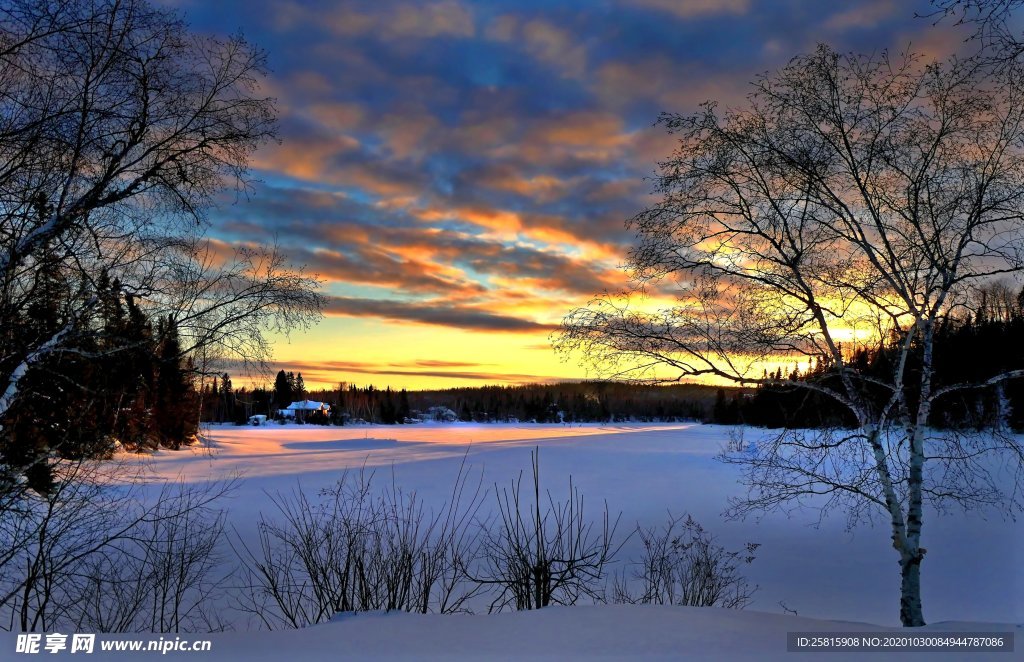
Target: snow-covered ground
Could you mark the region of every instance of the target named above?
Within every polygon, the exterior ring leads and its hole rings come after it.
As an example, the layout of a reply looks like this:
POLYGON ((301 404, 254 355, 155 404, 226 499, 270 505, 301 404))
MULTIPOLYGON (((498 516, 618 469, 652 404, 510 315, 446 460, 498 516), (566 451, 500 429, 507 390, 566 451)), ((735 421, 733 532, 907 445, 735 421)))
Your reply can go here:
MULTIPOLYGON (((176 479, 201 481, 238 473, 242 479, 227 504, 229 524, 245 537, 254 531, 259 512, 269 508, 269 494, 299 487, 311 492, 334 483, 342 470, 370 466, 430 502, 439 503, 447 495, 467 449, 470 470, 483 473, 485 485, 506 484, 529 466, 531 449, 540 447, 542 486, 563 496, 569 474, 591 505, 606 499, 613 513, 622 511, 623 533, 635 524, 660 525, 668 512, 691 514, 730 549, 749 541, 760 543, 755 563, 744 567, 750 580, 760 587, 749 610, 779 614, 730 614, 712 618, 716 612, 645 611, 636 620, 643 633, 657 624, 700 623, 689 633, 651 635, 659 652, 668 655, 689 636, 724 636, 732 627, 763 644, 798 625, 783 624, 781 602, 804 617, 898 626, 898 566, 884 521, 847 532, 841 512, 820 521, 816 512, 766 516, 759 521, 730 522, 720 518, 729 497, 743 494, 736 469, 713 460, 728 437, 729 428, 691 424, 581 425, 515 425, 425 424, 410 426, 321 427, 317 426, 213 427, 207 431, 208 448, 158 453, 150 460, 154 482, 176 479)), ((928 514, 923 535, 928 554, 923 567, 923 594, 926 620, 1001 623, 1024 623, 1024 526, 994 513, 928 514)), ((346 623, 323 626, 311 640, 322 640, 333 627, 339 637, 338 650, 409 654, 416 652, 394 647, 387 632, 412 630, 461 636, 463 617, 388 616, 367 629, 346 623)), ((609 637, 605 621, 617 623, 623 637, 628 630, 630 608, 610 606, 570 614, 559 609, 557 619, 591 619, 596 639, 586 645, 601 646, 609 637)), ((543 621, 550 637, 557 637, 557 626, 537 615, 490 616, 465 631, 477 642, 481 631, 509 625, 508 638, 543 621)), ((436 634, 425 652, 442 653, 445 644, 457 652, 463 644, 436 634)), ((301 633, 277 634, 288 646, 299 645, 308 636, 301 633)), ((622 559, 638 556, 635 538, 621 550, 622 559)), ((244 640, 257 651, 268 634, 244 640)), ((537 644, 522 653, 541 651, 537 644)))
MULTIPOLYGON (((600 606, 552 607, 539 611, 496 614, 488 616, 363 613, 344 616, 333 622, 300 630, 181 636, 189 643, 200 638, 211 642, 210 652, 170 652, 165 655, 101 652, 99 642, 85 660, 118 662, 129 659, 214 660, 229 662, 329 661, 347 659, 384 660, 490 660, 653 659, 726 661, 741 660, 810 660, 887 662, 919 658, 931 661, 990 660, 1007 662, 1020 658, 1020 644, 1024 631, 1021 626, 948 622, 913 630, 914 635, 933 636, 962 631, 1014 634, 1016 648, 1014 653, 924 653, 917 655, 890 652, 856 653, 787 653, 787 632, 865 633, 907 635, 907 631, 858 623, 827 621, 758 612, 704 608, 606 605, 600 606)), ((83 656, 65 651, 56 655, 41 653, 47 659, 77 659, 83 656)), ((0 636, 0 650, 13 650, 14 635, 0 636)), ((144 636, 101 636, 99 640, 150 640, 144 636)))

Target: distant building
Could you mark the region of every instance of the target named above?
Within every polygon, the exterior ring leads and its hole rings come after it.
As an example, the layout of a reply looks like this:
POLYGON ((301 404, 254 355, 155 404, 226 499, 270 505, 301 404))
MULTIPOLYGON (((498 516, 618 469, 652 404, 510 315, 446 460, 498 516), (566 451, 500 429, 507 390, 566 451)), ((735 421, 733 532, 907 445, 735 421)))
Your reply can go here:
POLYGON ((321 412, 327 417, 330 413, 330 407, 327 403, 305 400, 301 401, 293 402, 286 408, 278 410, 278 414, 285 419, 291 419, 303 421, 311 415, 317 412, 321 412))
POLYGON ((248 422, 250 425, 257 426, 262 426, 266 425, 267 417, 268 416, 260 414, 261 415, 254 415, 249 417, 248 422))
POLYGON ((443 422, 454 422, 458 421, 458 416, 455 412, 448 408, 443 406, 433 406, 427 409, 425 417, 428 420, 443 422))

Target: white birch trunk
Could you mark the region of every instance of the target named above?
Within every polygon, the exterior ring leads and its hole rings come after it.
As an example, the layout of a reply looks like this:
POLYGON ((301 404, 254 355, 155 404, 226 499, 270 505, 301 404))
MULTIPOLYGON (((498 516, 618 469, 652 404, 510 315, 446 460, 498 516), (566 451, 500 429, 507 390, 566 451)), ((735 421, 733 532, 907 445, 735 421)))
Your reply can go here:
POLYGON ((906 538, 904 546, 900 551, 901 585, 901 620, 904 626, 916 627, 925 625, 921 599, 920 568, 925 552, 921 545, 921 535, 923 523, 923 488, 925 453, 924 447, 931 407, 933 351, 933 323, 929 320, 921 324, 922 358, 920 402, 909 433, 910 449, 908 485, 908 504, 906 538))

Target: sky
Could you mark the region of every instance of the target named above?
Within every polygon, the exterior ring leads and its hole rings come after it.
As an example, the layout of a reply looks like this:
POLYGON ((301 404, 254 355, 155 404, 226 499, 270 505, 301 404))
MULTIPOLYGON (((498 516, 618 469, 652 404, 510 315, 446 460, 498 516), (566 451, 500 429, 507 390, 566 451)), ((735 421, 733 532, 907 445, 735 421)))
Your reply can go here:
POLYGON ((241 33, 267 51, 270 70, 263 91, 277 99, 281 143, 260 149, 251 163, 259 182, 248 200, 227 200, 211 214, 211 238, 226 245, 278 243, 292 261, 324 279, 325 318, 311 329, 274 337, 275 368, 300 371, 311 388, 345 382, 415 389, 589 378, 574 358, 556 356, 549 341, 565 314, 604 291, 620 291, 629 284, 622 266, 632 239, 624 221, 652 203, 650 178, 673 147, 672 138, 654 124, 660 112, 688 113, 708 99, 728 108, 742 106, 751 81, 823 41, 844 52, 914 51, 936 57, 961 49, 964 35, 948 21, 935 27, 926 0, 638 0, 411 1, 176 0, 194 30, 217 34, 241 33))

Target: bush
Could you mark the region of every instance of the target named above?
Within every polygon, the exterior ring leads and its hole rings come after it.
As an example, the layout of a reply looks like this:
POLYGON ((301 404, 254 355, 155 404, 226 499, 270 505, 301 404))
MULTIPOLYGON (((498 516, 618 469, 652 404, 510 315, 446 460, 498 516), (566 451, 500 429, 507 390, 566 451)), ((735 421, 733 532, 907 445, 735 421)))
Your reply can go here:
POLYGON ((467 579, 465 571, 477 554, 478 532, 473 523, 482 498, 479 483, 470 496, 463 462, 450 497, 438 513, 428 513, 415 493, 406 493, 395 487, 374 494, 372 472, 345 473, 334 486, 320 493, 323 500, 315 504, 300 490, 273 498, 281 520, 260 517, 258 546, 253 550, 237 539, 243 583, 236 607, 254 617, 262 626, 272 629, 284 627, 298 628, 326 621, 336 613, 375 610, 450 613, 464 610, 464 604, 481 590, 467 579))
POLYGON ((667 524, 661 529, 636 527, 645 551, 639 562, 633 564, 631 579, 640 585, 640 593, 632 593, 629 579, 624 575, 617 576, 613 589, 613 600, 617 603, 715 607, 740 609, 748 605, 758 587, 750 585, 740 573, 741 566, 752 562, 759 544, 747 543, 741 551, 729 551, 715 542, 715 538, 690 516, 674 517, 670 514, 667 524))
POLYGON ((551 605, 574 605, 582 595, 595 600, 603 600, 604 572, 622 545, 614 542, 619 517, 611 523, 607 503, 603 507, 599 528, 585 518, 583 499, 570 478, 567 499, 557 502, 548 491, 546 505, 541 502, 538 450, 531 454, 532 464, 533 503, 525 504, 522 492, 522 473, 510 489, 496 490, 499 516, 486 527, 481 572, 474 578, 480 585, 496 587, 497 593, 490 606, 491 611, 512 607, 517 610, 539 609, 551 605))
POLYGON ((143 472, 128 465, 59 461, 52 464, 53 488, 44 495, 8 482, 0 490, 0 627, 24 631, 89 630, 104 632, 143 631, 175 632, 223 629, 211 607, 211 599, 223 586, 217 574, 223 517, 213 504, 233 488, 233 480, 196 485, 170 484, 154 494, 144 489, 143 472))

